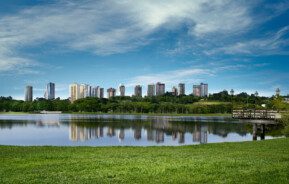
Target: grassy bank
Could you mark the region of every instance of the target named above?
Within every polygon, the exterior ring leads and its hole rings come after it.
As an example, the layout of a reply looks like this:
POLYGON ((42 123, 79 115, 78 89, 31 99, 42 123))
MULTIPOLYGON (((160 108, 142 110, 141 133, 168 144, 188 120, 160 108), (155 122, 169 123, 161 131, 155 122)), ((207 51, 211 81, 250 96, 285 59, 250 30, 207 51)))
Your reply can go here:
POLYGON ((18 115, 29 114, 31 113, 25 112, 0 112, 0 115, 3 115, 1 114, 6 115, 18 115))
POLYGON ((170 147, 26 147, 0 146, 0 183, 111 183, 220 183, 289 183, 289 138, 253 142, 212 144, 192 146, 170 147))

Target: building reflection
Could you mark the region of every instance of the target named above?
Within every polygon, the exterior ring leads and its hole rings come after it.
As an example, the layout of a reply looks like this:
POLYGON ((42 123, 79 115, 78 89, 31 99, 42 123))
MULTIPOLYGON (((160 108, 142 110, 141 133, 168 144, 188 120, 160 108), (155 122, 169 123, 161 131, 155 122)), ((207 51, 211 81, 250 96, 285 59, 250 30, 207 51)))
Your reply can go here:
POLYGON ((82 141, 99 138, 99 137, 103 137, 103 128, 101 127, 92 127, 78 126, 77 124, 73 123, 72 122, 69 126, 69 131, 70 129, 69 136, 70 140, 75 141, 82 141))
MULTIPOLYGON (((217 135, 221 137, 226 137, 228 133, 232 132, 232 130, 239 132, 240 135, 244 135, 245 129, 244 131, 244 126, 240 126, 240 127, 236 129, 236 125, 232 126, 228 124, 221 124, 217 125, 213 123, 194 122, 190 123, 180 122, 172 122, 167 119, 160 118, 156 118, 149 121, 139 122, 131 120, 130 121, 126 120, 108 121, 104 122, 100 121, 86 122, 86 123, 74 121, 69 123, 70 136, 70 140, 75 141, 83 141, 93 139, 97 139, 104 136, 108 138, 115 138, 121 142, 124 142, 126 138, 129 139, 133 138, 136 142, 137 140, 154 142, 158 144, 161 143, 165 143, 165 140, 174 142, 177 144, 195 144, 197 143, 204 144, 208 142, 208 134, 212 134, 217 135), (146 133, 146 140, 142 138, 142 133, 146 133)), ((113 139, 109 140, 113 142, 113 139)))
POLYGON ((119 130, 118 137, 120 141, 123 141, 125 137, 125 130, 126 129, 122 128, 119 130))
POLYGON ((197 123, 194 125, 194 129, 192 137, 193 137, 193 142, 200 143, 202 144, 207 143, 208 139, 208 126, 206 124, 202 124, 202 125, 197 123))
POLYGON ((108 127, 107 136, 110 137, 114 137, 115 135, 115 131, 114 127, 108 127))
POLYGON ((193 142, 200 142, 201 140, 200 126, 197 125, 199 124, 195 124, 194 127, 193 138, 193 142))
POLYGON ((154 135, 156 135, 156 131, 154 129, 150 128, 148 128, 147 131, 147 140, 150 141, 154 141, 156 136, 154 135))
POLYGON ((163 143, 164 141, 164 131, 160 130, 156 130, 155 142, 158 143, 163 143))
POLYGON ((99 137, 103 137, 103 133, 104 135, 103 131, 103 127, 99 127, 98 129, 98 133, 99 137))
MULTIPOLYGON (((185 133, 192 130, 187 130, 180 127, 173 127, 171 123, 167 124, 169 125, 164 126, 164 124, 160 125, 155 125, 153 123, 151 127, 133 127, 133 136, 135 140, 140 140, 142 137, 142 129, 146 130, 147 137, 147 141, 153 141, 157 143, 163 143, 165 139, 165 136, 171 136, 172 141, 176 141, 180 144, 184 144, 186 142, 185 137, 185 133)), ((98 126, 86 126, 83 124, 71 123, 69 124, 70 134, 70 140, 75 141, 83 141, 91 139, 96 139, 100 137, 103 137, 104 133, 104 128, 106 128, 106 133, 107 137, 115 137, 117 131, 117 138, 122 142, 125 138, 126 131, 128 131, 130 127, 124 128, 117 128, 110 126, 106 127, 98 126)), ((207 125, 195 124, 192 132, 192 136, 193 142, 207 143, 208 129, 207 125)))
POLYGON ((178 143, 182 144, 185 143, 185 133, 183 132, 178 132, 179 137, 178 142, 178 143))
POLYGON ((208 139, 208 128, 205 124, 204 126, 201 126, 201 130, 200 135, 201 138, 200 143, 202 144, 207 143, 208 139))
POLYGON ((176 141, 180 144, 184 144, 185 142, 185 133, 187 132, 181 131, 173 131, 171 134, 172 141, 176 141))
POLYGON ((172 132, 172 139, 173 141, 177 140, 178 134, 178 132, 172 132))
POLYGON ((138 128, 134 130, 134 139, 137 140, 141 139, 141 128, 138 128))

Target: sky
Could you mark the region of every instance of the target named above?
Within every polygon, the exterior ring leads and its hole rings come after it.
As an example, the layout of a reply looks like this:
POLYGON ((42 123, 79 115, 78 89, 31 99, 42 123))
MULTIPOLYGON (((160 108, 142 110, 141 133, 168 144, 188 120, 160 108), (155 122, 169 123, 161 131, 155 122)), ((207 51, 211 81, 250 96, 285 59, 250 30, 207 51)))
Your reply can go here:
POLYGON ((262 96, 272 96, 279 87, 283 96, 289 94, 289 1, 235 0, 137 0, 120 0, 116 1, 108 0, 2 0, 0 4, 0 96, 11 96, 17 99, 24 99, 24 89, 26 85, 32 85, 34 89, 34 98, 43 97, 46 84, 53 81, 56 86, 56 97, 67 98, 69 95, 69 84, 74 82, 83 83, 106 88, 112 87, 117 88, 121 83, 125 85, 127 94, 132 94, 134 85, 139 84, 143 86, 143 94, 147 93, 146 88, 148 83, 165 82, 167 91, 181 82, 186 84, 186 94, 192 93, 192 86, 201 82, 208 83, 210 93, 234 89, 236 93, 245 92, 250 94, 256 91, 262 96))

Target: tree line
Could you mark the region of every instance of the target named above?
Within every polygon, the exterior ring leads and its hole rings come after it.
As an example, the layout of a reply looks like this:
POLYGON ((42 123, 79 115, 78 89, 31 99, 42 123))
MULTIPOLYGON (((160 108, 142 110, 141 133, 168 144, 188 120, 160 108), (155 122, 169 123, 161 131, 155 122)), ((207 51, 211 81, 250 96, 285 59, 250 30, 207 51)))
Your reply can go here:
POLYGON ((233 108, 265 108, 261 105, 266 103, 266 107, 272 109, 289 110, 289 108, 287 104, 283 102, 281 97, 277 98, 273 97, 259 97, 254 95, 250 95, 246 93, 241 93, 237 95, 229 95, 227 91, 223 91, 218 93, 213 94, 206 98, 202 98, 191 95, 173 96, 171 93, 167 93, 161 96, 147 97, 113 97, 108 99, 104 98, 101 99, 92 97, 77 100, 72 103, 67 99, 63 100, 58 98, 54 100, 47 100, 43 98, 38 98, 31 102, 25 102, 21 100, 16 100, 9 97, 0 97, 0 111, 31 112, 36 112, 44 110, 51 111, 76 112, 94 112, 111 113, 109 112, 118 113, 164 113, 187 114, 223 113, 231 113, 233 108), (207 103, 212 101, 218 103, 207 103))

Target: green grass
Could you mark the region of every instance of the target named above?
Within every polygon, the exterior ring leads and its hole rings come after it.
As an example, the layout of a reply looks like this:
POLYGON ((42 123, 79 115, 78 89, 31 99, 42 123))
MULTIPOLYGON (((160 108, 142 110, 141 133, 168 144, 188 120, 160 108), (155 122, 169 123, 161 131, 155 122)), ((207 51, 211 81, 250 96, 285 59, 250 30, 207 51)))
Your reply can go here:
POLYGON ((213 101, 198 101, 200 102, 196 102, 192 105, 218 105, 225 104, 229 104, 232 102, 227 102, 213 101))
POLYGON ((25 112, 0 112, 0 116, 1 114, 6 115, 18 115, 29 114, 31 113, 25 112))
POLYGON ((289 138, 280 139, 252 142, 208 144, 204 145, 173 147, 30 147, 0 146, 0 183, 275 183, 289 183, 289 138))

